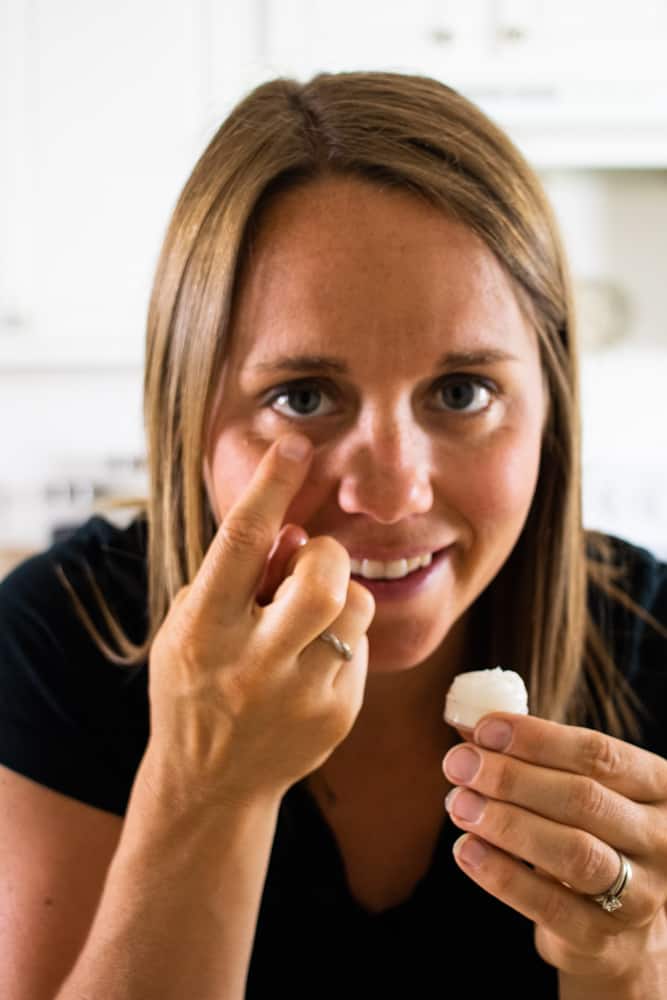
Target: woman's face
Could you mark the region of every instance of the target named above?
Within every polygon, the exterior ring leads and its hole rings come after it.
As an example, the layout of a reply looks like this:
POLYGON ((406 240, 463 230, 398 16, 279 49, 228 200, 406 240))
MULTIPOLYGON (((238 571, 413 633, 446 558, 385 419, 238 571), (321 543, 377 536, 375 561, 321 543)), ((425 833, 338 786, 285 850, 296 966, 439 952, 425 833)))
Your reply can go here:
POLYGON ((433 552, 451 546, 420 592, 398 600, 376 599, 376 613, 369 630, 369 672, 404 671, 438 653, 447 637, 507 560, 524 526, 536 486, 547 401, 534 329, 521 311, 508 278, 487 246, 471 231, 404 191, 387 190, 355 178, 326 179, 279 196, 268 208, 236 301, 228 356, 222 374, 204 468, 209 497, 218 522, 246 488, 262 455, 276 438, 293 428, 306 433, 316 447, 308 479, 284 521, 301 525, 311 535, 333 535, 349 552, 373 555, 376 550, 433 552), (288 361, 298 357, 329 358, 334 365, 288 361))

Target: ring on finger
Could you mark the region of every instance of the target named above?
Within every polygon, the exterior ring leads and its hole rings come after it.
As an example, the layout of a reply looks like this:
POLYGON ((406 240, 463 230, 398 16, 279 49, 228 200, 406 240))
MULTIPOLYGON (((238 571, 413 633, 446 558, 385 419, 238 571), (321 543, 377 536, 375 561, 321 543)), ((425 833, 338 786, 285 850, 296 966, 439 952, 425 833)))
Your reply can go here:
POLYGON ((618 874, 613 884, 605 892, 592 896, 593 901, 599 904, 606 912, 611 913, 622 907, 621 897, 626 890, 632 878, 632 868, 628 859, 619 851, 615 848, 616 852, 618 856, 620 865, 618 874))
POLYGON ((338 638, 335 634, 328 630, 324 630, 318 637, 331 645, 342 655, 344 659, 348 661, 353 658, 353 652, 350 646, 346 643, 338 638))

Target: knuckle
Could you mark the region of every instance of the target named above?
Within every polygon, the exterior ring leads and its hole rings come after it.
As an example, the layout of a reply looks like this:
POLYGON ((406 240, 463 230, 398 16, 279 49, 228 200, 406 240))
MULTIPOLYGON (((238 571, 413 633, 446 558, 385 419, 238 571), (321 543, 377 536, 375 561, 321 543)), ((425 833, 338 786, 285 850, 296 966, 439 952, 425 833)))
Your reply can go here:
POLYGON ((310 603, 319 611, 325 614, 338 613, 345 604, 347 593, 346 588, 341 588, 331 576, 321 571, 315 571, 309 574, 307 594, 310 603))
POLYGON ((269 526, 260 514, 245 510, 242 515, 238 515, 224 522, 222 529, 222 539, 224 547, 233 555, 243 555, 248 552, 263 548, 271 542, 271 531, 269 526))
POLYGON ((376 603, 374 597, 368 589, 356 581, 352 580, 349 585, 348 590, 348 602, 350 607, 370 624, 370 622, 374 616, 376 608, 376 603))
POLYGON ((511 896, 515 888, 515 878, 512 866, 508 865, 503 865, 495 875, 495 887, 501 898, 511 896))
POLYGON ((646 820, 641 826, 637 824, 641 837, 641 848, 646 851, 654 852, 656 857, 660 859, 660 863, 663 871, 667 872, 667 816, 664 805, 662 803, 659 807, 648 806, 644 815, 646 820))
POLYGON ((347 551, 341 543, 331 536, 325 535, 321 536, 315 536, 312 540, 317 546, 323 550, 323 554, 328 558, 332 560, 343 560, 343 564, 349 569, 350 561, 349 555, 347 551))
POLYGON ((517 818, 515 811, 511 808, 501 806, 489 811, 494 836, 498 839, 501 844, 509 843, 516 844, 518 839, 517 818))
POLYGON ((582 765, 585 776, 601 781, 605 781, 621 772, 621 756, 613 741, 603 734, 595 731, 589 731, 585 736, 582 749, 582 765))
MULTIPOLYGON (((640 898, 635 897, 633 903, 633 924, 638 927, 643 928, 651 926, 660 912, 664 905, 662 901, 652 896, 650 897, 645 895, 640 898)), ((619 921, 619 928, 624 925, 619 921)))
POLYGON ((570 901, 564 889, 551 883, 546 890, 541 909, 544 916, 543 924, 558 933, 571 926, 570 901))
POLYGON ((200 631, 191 619, 184 616, 180 616, 170 636, 170 643, 183 669, 188 676, 196 677, 202 670, 207 658, 208 652, 202 639, 200 631))
POLYGON ((308 544, 310 559, 307 571, 308 595, 318 609, 326 613, 340 611, 346 604, 350 585, 349 574, 349 557, 344 547, 334 539, 328 536, 316 536, 310 540, 308 544))
POLYGON ((582 816, 600 818, 606 814, 607 810, 605 806, 606 799, 603 787, 595 780, 585 777, 574 776, 568 783, 568 791, 565 806, 566 816, 573 821, 581 821, 582 816))
POLYGON ((572 873, 572 880, 586 887, 597 884, 601 881, 611 884, 611 879, 607 879, 604 875, 605 867, 608 860, 607 849, 602 843, 582 832, 574 837, 569 849, 569 863, 572 873))
POLYGON ((516 785, 516 773, 511 758, 499 758, 496 763, 495 769, 492 775, 490 793, 492 797, 504 800, 512 800, 516 785))

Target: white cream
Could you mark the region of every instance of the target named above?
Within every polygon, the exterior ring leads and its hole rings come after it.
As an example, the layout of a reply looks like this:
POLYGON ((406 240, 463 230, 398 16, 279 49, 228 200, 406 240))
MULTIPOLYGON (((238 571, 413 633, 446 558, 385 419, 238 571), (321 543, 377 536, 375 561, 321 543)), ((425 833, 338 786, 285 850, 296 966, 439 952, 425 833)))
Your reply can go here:
POLYGON ((447 724, 473 729, 482 716, 490 712, 502 711, 528 715, 528 696, 523 680, 519 674, 511 670, 504 670, 499 666, 493 669, 465 672, 456 676, 447 694, 444 715, 447 724))

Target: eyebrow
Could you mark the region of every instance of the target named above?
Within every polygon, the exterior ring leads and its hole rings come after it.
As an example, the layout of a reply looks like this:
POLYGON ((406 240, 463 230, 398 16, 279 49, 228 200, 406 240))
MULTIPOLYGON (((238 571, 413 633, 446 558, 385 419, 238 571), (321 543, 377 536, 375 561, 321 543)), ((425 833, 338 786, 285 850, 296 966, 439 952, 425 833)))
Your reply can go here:
MULTIPOLYGON (((346 362, 333 356, 317 355, 281 355, 269 361, 260 362, 250 366, 250 370, 265 372, 292 371, 316 371, 327 370, 338 374, 349 375, 351 370, 346 362)), ((436 363, 434 372, 447 368, 476 365, 480 365, 519 360, 516 356, 499 349, 489 348, 472 351, 456 351, 448 352, 441 356, 436 363)))

